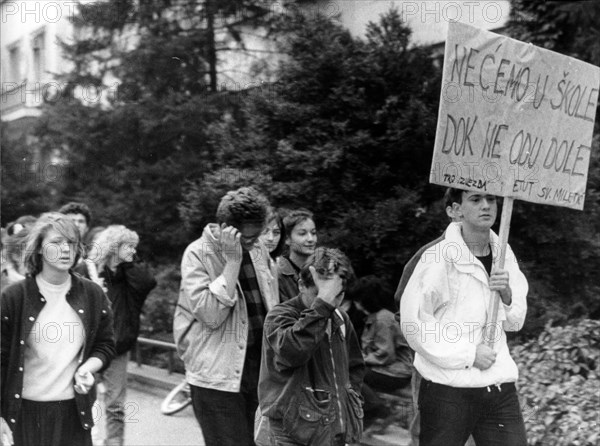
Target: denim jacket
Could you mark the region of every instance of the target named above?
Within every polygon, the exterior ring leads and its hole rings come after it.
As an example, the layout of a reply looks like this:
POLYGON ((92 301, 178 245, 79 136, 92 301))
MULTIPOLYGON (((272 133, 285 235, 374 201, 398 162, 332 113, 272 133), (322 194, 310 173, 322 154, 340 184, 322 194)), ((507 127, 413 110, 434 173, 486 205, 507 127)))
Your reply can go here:
MULTIPOLYGON (((173 321, 175 342, 180 356, 185 364, 187 382, 195 386, 230 392, 239 392, 245 356, 248 331, 248 320, 246 304, 238 282, 233 297, 229 297, 226 287, 227 283, 222 273, 226 263, 218 240, 219 232, 218 224, 209 224, 205 228, 201 237, 189 245, 184 253, 181 266, 182 276, 179 297, 173 321)), ((264 245, 258 243, 250 252, 261 294, 267 311, 279 302, 276 267, 264 245)))
POLYGON ((295 442, 307 445, 331 444, 331 437, 341 434, 347 443, 353 443, 359 440, 362 433, 362 422, 363 414, 360 390, 365 372, 365 367, 358 340, 348 315, 317 298, 309 309, 305 307, 299 296, 277 306, 268 314, 265 322, 262 359, 258 391, 260 408, 264 416, 276 423, 280 423, 284 432, 295 442))

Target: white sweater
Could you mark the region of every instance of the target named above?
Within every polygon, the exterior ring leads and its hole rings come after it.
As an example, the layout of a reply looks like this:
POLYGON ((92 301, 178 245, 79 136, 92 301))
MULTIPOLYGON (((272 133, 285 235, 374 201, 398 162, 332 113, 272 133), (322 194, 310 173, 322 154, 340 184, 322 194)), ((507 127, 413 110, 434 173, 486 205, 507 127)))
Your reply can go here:
POLYGON ((71 286, 71 278, 65 283, 58 285, 54 285, 47 282, 38 275, 36 281, 42 295, 46 302, 34 324, 32 331, 26 340, 22 397, 29 400, 40 401, 56 401, 74 398, 73 378, 76 370, 79 365, 79 356, 84 344, 84 330, 82 321, 76 312, 67 302, 66 295, 71 286))

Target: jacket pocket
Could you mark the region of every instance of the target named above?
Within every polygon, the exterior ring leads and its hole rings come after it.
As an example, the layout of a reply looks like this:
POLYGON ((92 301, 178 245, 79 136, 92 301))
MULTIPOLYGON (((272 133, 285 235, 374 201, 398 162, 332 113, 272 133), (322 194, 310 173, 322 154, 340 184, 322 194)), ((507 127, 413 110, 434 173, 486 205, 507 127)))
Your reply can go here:
POLYGON ((289 437, 303 445, 307 445, 316 433, 320 424, 321 415, 315 411, 301 405, 299 406, 291 405, 284 416, 282 425, 285 432, 289 437))
POLYGON ((316 391, 310 388, 305 388, 303 391, 297 394, 292 398, 282 421, 282 426, 285 433, 295 441, 303 445, 308 445, 315 436, 320 428, 325 428, 325 424, 329 424, 333 418, 330 415, 332 401, 328 391, 316 391), (315 392, 318 392, 319 398, 315 397, 315 392))
POLYGON ((348 443, 355 443, 359 441, 362 436, 363 430, 363 420, 364 414, 362 397, 353 388, 347 388, 347 400, 348 404, 347 411, 348 415, 346 441, 348 443))

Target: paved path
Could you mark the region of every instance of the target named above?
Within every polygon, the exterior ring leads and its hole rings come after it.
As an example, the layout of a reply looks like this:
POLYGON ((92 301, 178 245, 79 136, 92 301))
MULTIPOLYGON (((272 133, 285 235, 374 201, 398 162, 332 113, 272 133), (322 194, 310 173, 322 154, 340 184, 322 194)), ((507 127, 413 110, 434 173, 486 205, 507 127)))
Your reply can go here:
MULTIPOLYGON (((149 387, 143 384, 130 382, 128 387, 125 408, 126 423, 125 428, 125 446, 204 446, 202 434, 194 415, 191 406, 174 415, 166 416, 160 413, 160 404, 168 392, 158 388, 149 387)), ((94 445, 99 446, 104 435, 104 428, 103 423, 104 417, 102 404, 102 412, 96 416, 98 430, 93 432, 94 445)))
MULTIPOLYGON (((169 374, 164 370, 148 366, 139 367, 131 362, 128 367, 129 377, 128 391, 125 406, 126 427, 125 446, 204 446, 201 431, 194 416, 191 406, 179 413, 171 416, 162 415, 159 409, 162 401, 170 389, 182 381, 183 375, 169 374)), ((367 430, 361 442, 361 446, 408 446, 410 439, 408 432, 400 427, 397 422, 386 422, 382 429, 374 428, 367 430)), ((102 394, 99 395, 96 417, 98 428, 93 431, 94 445, 101 446, 104 436, 102 394)), ((394 413, 399 420, 401 416, 406 417, 406 413, 397 409, 394 413)))

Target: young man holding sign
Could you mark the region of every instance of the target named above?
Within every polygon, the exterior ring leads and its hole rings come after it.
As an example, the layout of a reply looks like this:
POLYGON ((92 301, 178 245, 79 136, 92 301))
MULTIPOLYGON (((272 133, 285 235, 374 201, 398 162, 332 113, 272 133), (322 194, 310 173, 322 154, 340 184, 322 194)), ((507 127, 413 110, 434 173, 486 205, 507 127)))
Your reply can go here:
POLYGON ((402 296, 400 313, 402 330, 409 344, 416 352, 414 365, 423 378, 420 389, 419 406, 421 417, 420 445, 463 446, 471 433, 477 445, 527 445, 524 425, 515 386, 518 376, 518 369, 508 350, 505 331, 517 331, 522 327, 527 309, 526 298, 528 285, 511 250, 507 247, 505 269, 500 269, 500 245, 497 235, 490 230, 497 216, 497 200, 495 196, 455 189, 450 191, 454 215, 462 221, 450 223, 443 239, 424 252, 410 279, 402 296), (492 310, 493 292, 499 292, 501 301, 498 316, 499 327, 493 336, 486 330, 492 310))

